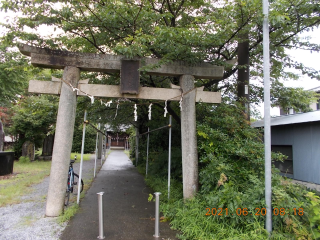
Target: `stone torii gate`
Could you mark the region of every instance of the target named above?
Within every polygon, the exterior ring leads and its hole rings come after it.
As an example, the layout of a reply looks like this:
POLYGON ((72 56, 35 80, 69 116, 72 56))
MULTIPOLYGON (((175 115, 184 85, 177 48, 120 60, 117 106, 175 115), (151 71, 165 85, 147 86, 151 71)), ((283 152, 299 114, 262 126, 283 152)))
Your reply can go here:
POLYGON ((209 79, 222 79, 224 68, 205 63, 194 66, 188 66, 182 62, 176 62, 147 71, 149 75, 179 76, 180 88, 174 86, 170 89, 141 87, 139 83, 139 68, 151 64, 157 64, 159 60, 150 58, 126 59, 122 56, 61 51, 39 48, 26 45, 19 45, 20 52, 31 57, 31 63, 35 66, 44 68, 63 69, 63 81, 37 81, 33 80, 29 82, 29 92, 60 95, 54 144, 46 211, 46 216, 58 216, 63 212, 66 183, 74 129, 77 92, 65 83, 69 83, 80 90, 77 95, 84 95, 81 91, 95 97, 128 98, 179 101, 181 97, 181 89, 183 94, 181 114, 182 157, 183 179, 183 194, 185 199, 193 197, 198 189, 198 169, 195 102, 221 103, 221 93, 203 91, 203 88, 194 88, 194 78, 209 79), (121 86, 92 84, 80 80, 80 71, 103 72, 110 73, 121 72, 121 86))

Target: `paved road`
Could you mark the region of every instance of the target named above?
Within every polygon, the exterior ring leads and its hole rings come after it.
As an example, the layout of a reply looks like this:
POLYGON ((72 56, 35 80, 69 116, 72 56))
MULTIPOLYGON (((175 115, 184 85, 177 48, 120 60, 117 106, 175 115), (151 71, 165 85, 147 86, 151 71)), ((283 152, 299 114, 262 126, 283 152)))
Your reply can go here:
POLYGON ((108 157, 90 188, 80 203, 80 211, 73 217, 64 231, 60 239, 65 240, 73 239, 82 240, 96 239, 99 234, 98 219, 98 201, 97 192, 104 192, 103 198, 104 212, 104 234, 106 240, 118 240, 122 239, 127 240, 174 239, 178 239, 176 237, 177 232, 170 229, 168 223, 160 223, 160 238, 153 238, 155 221, 152 220, 155 214, 155 203, 147 201, 149 193, 154 193, 145 184, 143 178, 137 171, 123 151, 119 150, 113 150, 108 157))

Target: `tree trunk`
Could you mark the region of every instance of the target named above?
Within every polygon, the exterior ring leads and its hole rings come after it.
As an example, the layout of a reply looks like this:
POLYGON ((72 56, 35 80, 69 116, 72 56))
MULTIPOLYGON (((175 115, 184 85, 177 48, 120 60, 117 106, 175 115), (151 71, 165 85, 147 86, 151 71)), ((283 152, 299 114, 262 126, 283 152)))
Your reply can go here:
POLYGON ((238 43, 238 64, 239 68, 238 71, 237 90, 237 94, 238 100, 244 108, 245 119, 246 118, 249 122, 250 120, 250 108, 249 87, 249 40, 248 33, 241 34, 241 38, 238 43))

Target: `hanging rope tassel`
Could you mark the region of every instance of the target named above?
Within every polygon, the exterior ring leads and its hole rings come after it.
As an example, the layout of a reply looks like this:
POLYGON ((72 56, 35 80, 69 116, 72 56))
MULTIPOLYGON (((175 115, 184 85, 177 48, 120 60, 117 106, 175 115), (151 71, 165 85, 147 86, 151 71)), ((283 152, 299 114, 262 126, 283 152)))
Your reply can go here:
POLYGON ((72 86, 70 82, 69 85, 72 89, 74 91, 72 92, 77 91, 77 95, 78 95, 78 91, 79 89, 72 86))
POLYGON ((137 113, 137 106, 135 103, 134 108, 134 121, 137 121, 138 118, 137 113))
POLYGON ((165 102, 165 108, 164 106, 165 113, 164 111, 164 116, 165 118, 168 112, 167 109, 167 99, 165 102))
POLYGON ((118 116, 117 115, 119 105, 119 101, 117 101, 116 113, 114 119, 118 116))
POLYGON ((106 107, 110 107, 110 105, 112 102, 112 100, 111 100, 106 103, 105 104, 106 107))
POLYGON ((179 102, 180 111, 182 111, 182 107, 183 97, 181 95, 181 98, 179 102))
POLYGON ((182 111, 182 107, 183 97, 183 91, 181 87, 180 91, 181 89, 181 97, 179 103, 180 111, 182 111))
POLYGON ((87 95, 91 100, 91 104, 95 103, 94 102, 94 96, 87 95))
POLYGON ((153 104, 152 103, 149 105, 148 116, 149 120, 151 120, 151 108, 153 104))

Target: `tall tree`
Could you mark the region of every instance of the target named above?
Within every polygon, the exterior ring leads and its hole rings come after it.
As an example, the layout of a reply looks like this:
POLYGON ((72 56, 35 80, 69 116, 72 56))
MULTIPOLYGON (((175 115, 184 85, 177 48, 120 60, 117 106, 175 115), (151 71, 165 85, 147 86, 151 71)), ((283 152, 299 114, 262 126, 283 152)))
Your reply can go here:
MULTIPOLYGON (((9 30, 3 39, 7 43, 16 43, 23 41, 33 45, 71 51, 120 54, 127 57, 146 56, 161 58, 160 64, 178 60, 182 60, 191 65, 205 61, 213 64, 226 66, 224 76, 221 80, 197 80, 196 86, 204 86, 208 90, 220 90, 233 96, 236 92, 236 76, 241 66, 228 64, 228 61, 235 59, 238 53, 238 43, 244 33, 248 33, 248 48, 250 60, 250 79, 257 82, 251 81, 251 98, 253 102, 261 102, 262 50, 262 4, 260 0, 211 1, 201 0, 119 0, 115 1, 91 0, 77 1, 73 0, 63 1, 46 1, 9 0, 0 2, 3 11, 19 11, 23 13, 23 17, 17 17, 13 23, 5 25, 9 30), (51 26, 53 30, 62 28, 63 32, 46 36, 34 32, 26 31, 26 27, 36 30, 43 25, 51 26)), ((320 24, 320 7, 316 0, 278 0, 270 2, 270 29, 271 79, 273 83, 282 79, 298 79, 298 74, 286 69, 287 66, 298 70, 312 78, 320 79, 319 71, 305 67, 303 64, 292 60, 285 49, 303 49, 313 51, 319 51, 319 45, 310 43, 299 38, 299 33, 311 30, 320 24)), ((159 84, 160 78, 155 81, 147 76, 142 76, 142 85, 147 86, 159 84)), ((168 80, 177 84, 177 79, 172 78, 168 80)), ((285 94, 285 89, 282 85, 281 92, 285 94)), ((275 104, 278 97, 274 96, 275 104)), ((156 66, 146 66, 150 68, 156 66)), ((109 78, 105 78, 107 83, 109 78)))
POLYGON ((14 114, 12 118, 13 123, 10 129, 12 135, 16 136, 17 141, 15 142, 14 149, 16 156, 20 156, 23 143, 26 141, 30 141, 34 143, 36 147, 42 147, 43 139, 48 135, 54 133, 55 127, 56 118, 58 106, 57 102, 57 98, 53 96, 47 96, 43 95, 41 96, 31 96, 21 99, 13 108, 14 114))
POLYGON ((28 67, 28 63, 27 59, 20 54, 6 46, 0 43, 0 107, 4 107, 20 97, 19 95, 23 94, 27 86, 29 75, 28 67))

